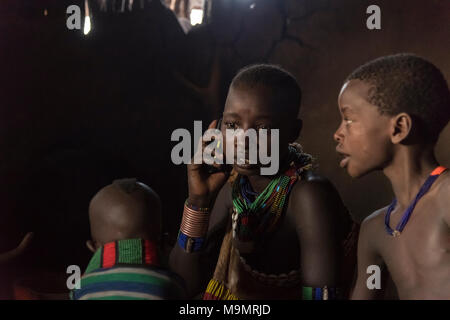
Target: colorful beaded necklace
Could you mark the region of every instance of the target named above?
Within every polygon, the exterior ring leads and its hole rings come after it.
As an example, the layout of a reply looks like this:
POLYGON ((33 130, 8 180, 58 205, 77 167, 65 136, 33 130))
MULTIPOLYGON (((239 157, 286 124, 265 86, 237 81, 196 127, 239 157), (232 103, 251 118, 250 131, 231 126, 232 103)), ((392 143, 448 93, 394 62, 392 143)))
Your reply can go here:
POLYGON ((390 216, 396 205, 397 201, 395 198, 389 207, 385 216, 385 227, 388 234, 395 237, 401 236, 400 235, 407 223, 418 201, 431 187, 434 182, 439 176, 443 172, 447 169, 441 165, 435 169, 432 172, 420 189, 414 200, 406 210, 403 215, 401 219, 397 225, 394 231, 390 226, 390 216))
POLYGON ((248 242, 256 240, 263 234, 272 232, 282 214, 284 208, 290 191, 297 180, 301 171, 311 168, 312 157, 304 153, 300 152, 294 146, 289 146, 289 154, 288 158, 289 168, 285 173, 275 177, 259 195, 253 190, 247 177, 239 175, 234 182, 232 188, 233 210, 233 238, 243 242, 248 242))

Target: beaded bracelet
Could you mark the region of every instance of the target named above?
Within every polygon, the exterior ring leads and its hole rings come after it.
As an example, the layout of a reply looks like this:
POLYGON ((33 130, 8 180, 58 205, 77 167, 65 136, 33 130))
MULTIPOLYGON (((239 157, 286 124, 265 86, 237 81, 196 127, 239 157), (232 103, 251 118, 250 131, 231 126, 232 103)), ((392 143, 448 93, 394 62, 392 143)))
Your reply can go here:
POLYGON ((201 250, 204 242, 204 238, 191 238, 186 235, 180 231, 179 230, 178 239, 178 243, 182 249, 183 248, 188 253, 196 252, 201 250))
POLYGON ((303 294, 303 300, 336 300, 338 297, 339 293, 338 288, 324 286, 323 288, 319 287, 304 287, 302 288, 303 294))

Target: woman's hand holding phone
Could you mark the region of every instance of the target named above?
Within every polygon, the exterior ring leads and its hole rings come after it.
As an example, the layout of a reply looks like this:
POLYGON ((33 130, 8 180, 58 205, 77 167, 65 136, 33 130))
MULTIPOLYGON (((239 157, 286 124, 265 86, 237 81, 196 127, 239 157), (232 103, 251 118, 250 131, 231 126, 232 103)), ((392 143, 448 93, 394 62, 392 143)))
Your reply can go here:
MULTIPOLYGON (((188 173, 189 196, 188 200, 190 204, 200 207, 206 207, 211 208, 219 191, 226 182, 229 176, 229 170, 223 170, 229 168, 225 165, 217 164, 207 165, 204 163, 196 164, 194 162, 195 155, 190 164, 187 165, 188 173)), ((200 158, 204 150, 210 142, 204 142, 202 138, 198 146, 196 155, 200 158)), ((221 125, 219 120, 215 120, 209 125, 208 129, 213 129, 221 125)), ((216 157, 223 160, 223 154, 215 154, 216 157)))

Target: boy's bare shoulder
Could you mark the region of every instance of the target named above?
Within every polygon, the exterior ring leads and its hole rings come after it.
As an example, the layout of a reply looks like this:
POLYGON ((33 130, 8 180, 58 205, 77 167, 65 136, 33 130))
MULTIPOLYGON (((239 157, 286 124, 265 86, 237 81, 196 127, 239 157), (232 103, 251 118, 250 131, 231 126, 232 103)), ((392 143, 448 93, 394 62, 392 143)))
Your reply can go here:
POLYGON ((376 234, 381 230, 379 229, 384 229, 384 220, 386 212, 387 212, 388 206, 387 206, 373 212, 364 219, 361 224, 361 233, 365 233, 376 234))
POLYGON ((445 171, 445 172, 441 174, 440 180, 440 185, 437 194, 436 200, 439 204, 439 207, 443 208, 444 219, 446 220, 449 225, 450 225, 450 210, 447 209, 450 207, 450 171, 449 169, 445 171))
POLYGON ((450 169, 448 169, 443 173, 441 175, 440 180, 439 196, 443 196, 442 197, 445 201, 450 202, 450 169))
POLYGON ((384 219, 388 206, 384 207, 375 211, 364 219, 361 224, 358 243, 366 250, 366 253, 373 252, 380 252, 381 249, 380 245, 381 235, 384 234, 384 219))

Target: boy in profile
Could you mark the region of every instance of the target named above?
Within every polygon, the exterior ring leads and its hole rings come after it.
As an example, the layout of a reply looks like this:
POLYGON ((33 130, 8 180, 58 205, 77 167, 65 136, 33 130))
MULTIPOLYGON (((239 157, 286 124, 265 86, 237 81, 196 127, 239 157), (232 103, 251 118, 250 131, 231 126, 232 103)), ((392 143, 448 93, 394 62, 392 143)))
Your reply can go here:
POLYGON ((379 58, 363 65, 350 74, 342 87, 338 101, 342 121, 334 136, 338 144, 336 149, 343 157, 340 165, 353 177, 359 177, 380 169, 391 182, 395 197, 390 205, 375 212, 365 219, 361 227, 358 245, 358 273, 357 282, 352 294, 352 299, 374 299, 381 290, 371 290, 366 286, 368 266, 374 265, 388 270, 396 286, 400 299, 450 299, 450 173, 435 159, 434 148, 440 133, 447 124, 450 117, 450 96, 448 86, 443 75, 434 65, 422 58, 411 54, 398 54, 379 58))

